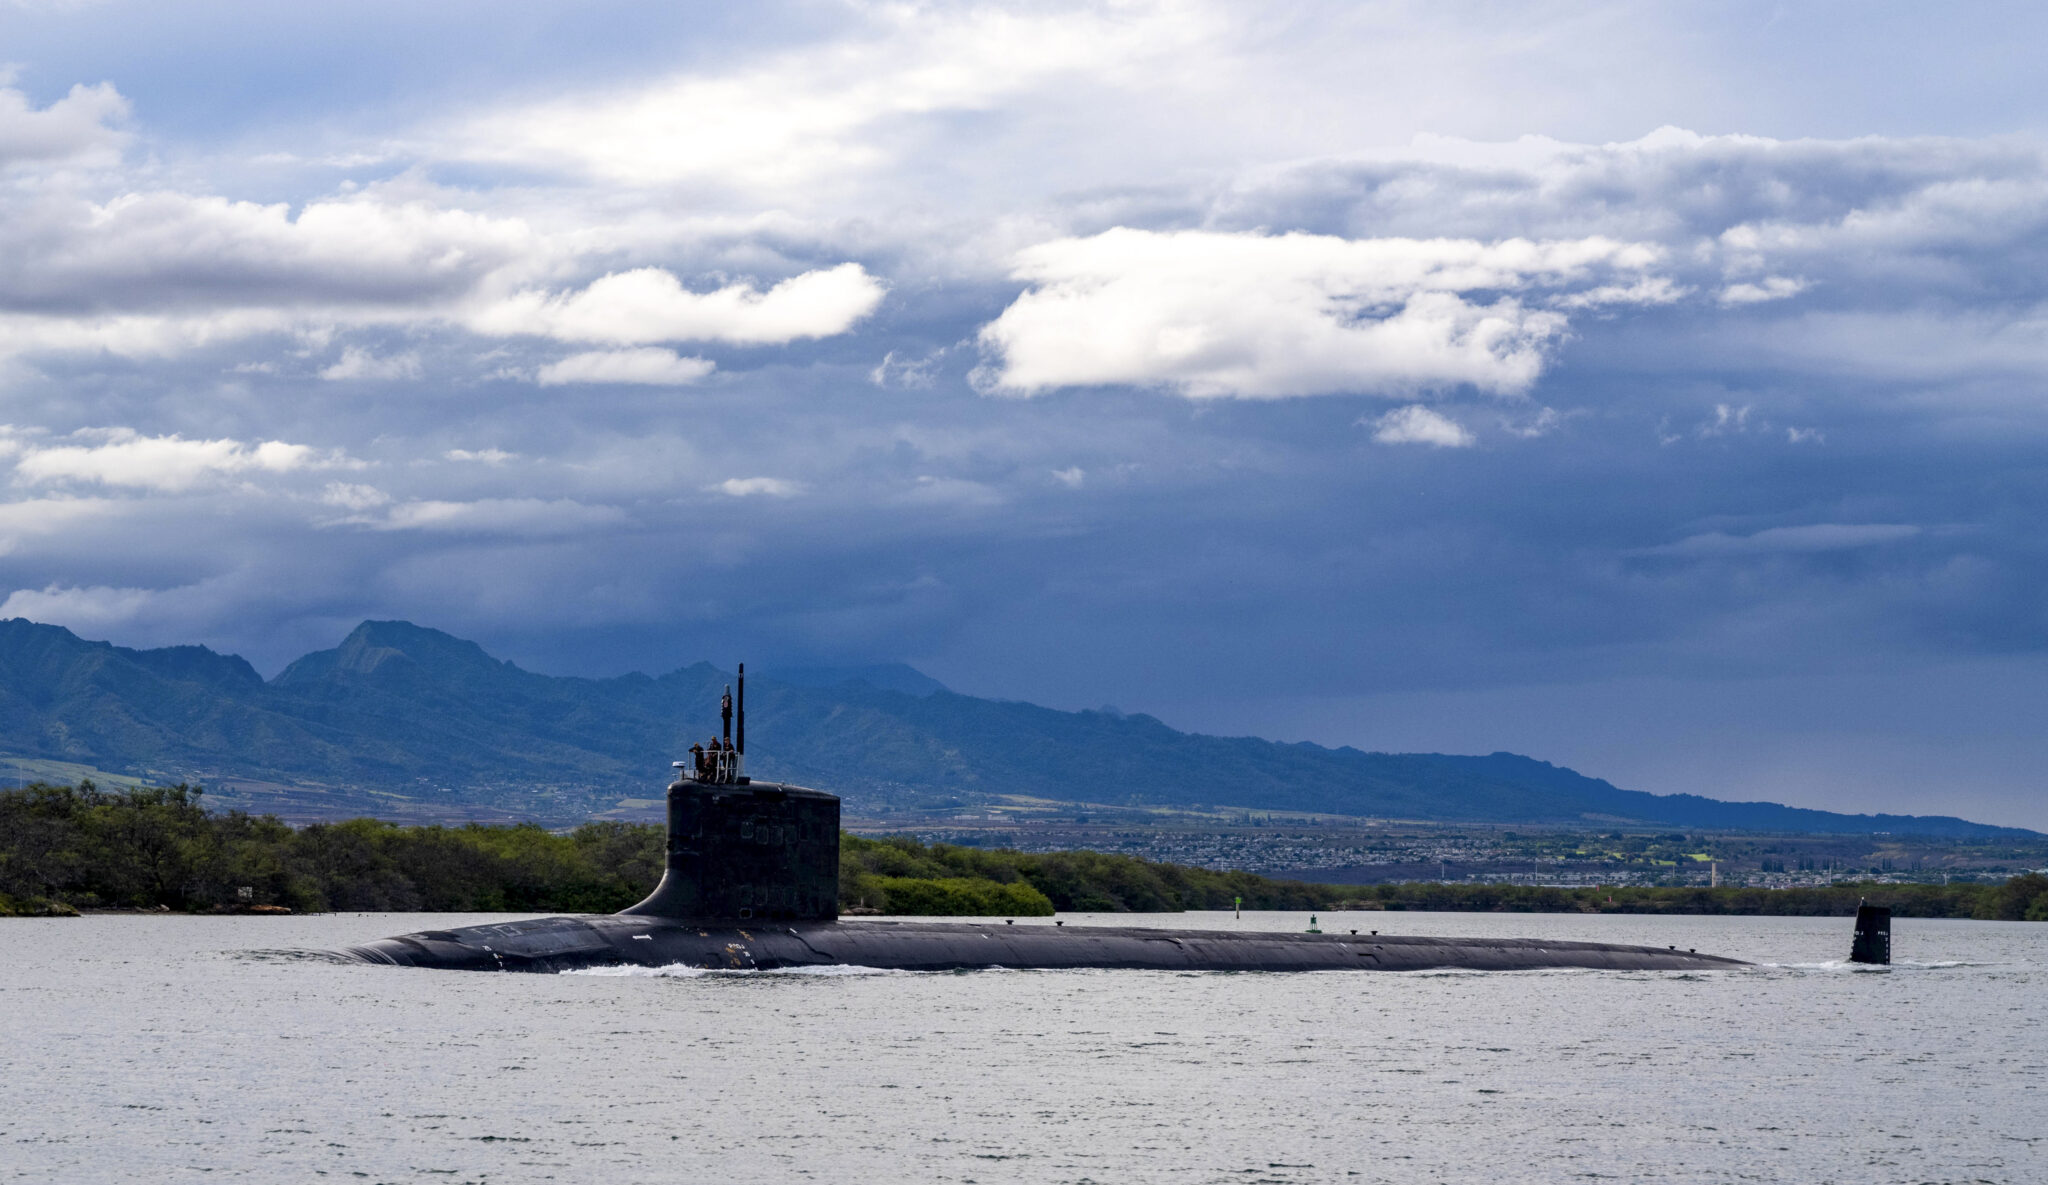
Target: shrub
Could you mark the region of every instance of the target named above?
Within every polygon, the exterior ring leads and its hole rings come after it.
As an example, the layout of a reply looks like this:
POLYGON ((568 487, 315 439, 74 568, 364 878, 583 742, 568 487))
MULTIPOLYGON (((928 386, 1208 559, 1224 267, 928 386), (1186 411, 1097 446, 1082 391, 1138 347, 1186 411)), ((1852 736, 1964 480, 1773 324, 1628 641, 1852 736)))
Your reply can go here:
POLYGON ((882 877, 879 881, 886 912, 922 916, 1050 916, 1055 912, 1052 902, 1035 888, 1023 883, 1005 884, 983 878, 956 877, 925 879, 882 877))

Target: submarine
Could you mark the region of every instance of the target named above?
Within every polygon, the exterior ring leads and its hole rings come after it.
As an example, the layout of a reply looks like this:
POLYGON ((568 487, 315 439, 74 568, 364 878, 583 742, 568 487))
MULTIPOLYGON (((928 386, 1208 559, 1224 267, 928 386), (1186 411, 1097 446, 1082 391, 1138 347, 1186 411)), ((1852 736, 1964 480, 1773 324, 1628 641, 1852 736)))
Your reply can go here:
POLYGON ((734 744, 731 689, 720 702, 724 742, 673 765, 678 775, 668 788, 665 874, 648 898, 614 915, 545 918, 406 934, 350 948, 344 954, 366 963, 459 970, 558 972, 609 966, 682 967, 712 970, 770 970, 833 966, 929 971, 981 969, 1144 969, 1182 971, 1471 970, 1502 971, 1560 968, 1699 971, 1746 967, 1742 960, 1665 948, 1521 938, 1480 939, 1371 934, 1307 933, 841 919, 838 914, 840 799, 815 789, 749 778, 744 771, 744 663, 739 667, 738 739, 734 744))

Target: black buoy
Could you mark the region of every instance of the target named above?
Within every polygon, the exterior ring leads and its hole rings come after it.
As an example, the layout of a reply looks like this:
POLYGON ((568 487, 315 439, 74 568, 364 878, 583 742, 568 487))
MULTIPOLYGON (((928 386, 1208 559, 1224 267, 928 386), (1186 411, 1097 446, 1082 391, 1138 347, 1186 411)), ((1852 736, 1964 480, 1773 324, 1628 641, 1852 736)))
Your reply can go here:
POLYGON ((1883 906, 1876 906, 1860 903, 1856 913, 1855 929, 1849 961, 1855 963, 1887 965, 1891 962, 1890 937, 1891 908, 1883 906))

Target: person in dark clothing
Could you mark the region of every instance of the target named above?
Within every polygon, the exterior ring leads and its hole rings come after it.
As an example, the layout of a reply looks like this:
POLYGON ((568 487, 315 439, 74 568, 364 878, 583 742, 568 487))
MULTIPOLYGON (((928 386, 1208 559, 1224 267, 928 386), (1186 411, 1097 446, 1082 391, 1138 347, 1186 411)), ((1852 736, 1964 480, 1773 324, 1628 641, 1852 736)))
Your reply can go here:
POLYGON ((708 771, 706 752, 702 744, 693 744, 688 751, 692 754, 693 770, 699 778, 704 777, 708 771))

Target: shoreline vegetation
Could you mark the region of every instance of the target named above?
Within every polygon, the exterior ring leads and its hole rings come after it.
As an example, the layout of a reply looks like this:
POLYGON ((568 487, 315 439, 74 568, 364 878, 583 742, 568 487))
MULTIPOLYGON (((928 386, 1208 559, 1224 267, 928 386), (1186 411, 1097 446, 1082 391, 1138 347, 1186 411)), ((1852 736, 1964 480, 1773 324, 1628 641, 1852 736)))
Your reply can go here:
MULTIPOLYGON (((534 825, 405 826, 367 818, 295 828, 271 816, 207 812, 196 786, 101 790, 88 781, 72 786, 39 784, 0 792, 0 916, 67 916, 98 909, 189 913, 375 911, 608 913, 640 901, 661 876, 665 842, 660 825, 594 821, 563 834, 534 825)), ((1814 888, 1576 887, 1425 882, 1368 886, 1318 885, 1086 851, 1026 853, 842 834, 840 879, 842 912, 946 916, 1044 916, 1059 912, 1163 912, 1231 909, 1236 899, 1251 910, 1408 910, 1830 916, 1851 915, 1859 900, 1888 906, 1900 917, 2048 921, 2048 877, 2030 873, 2001 883, 1936 885, 1845 882, 1814 888)))

